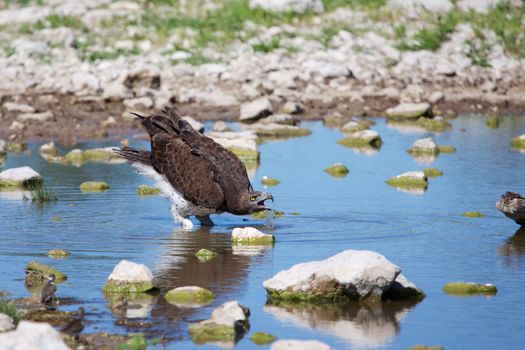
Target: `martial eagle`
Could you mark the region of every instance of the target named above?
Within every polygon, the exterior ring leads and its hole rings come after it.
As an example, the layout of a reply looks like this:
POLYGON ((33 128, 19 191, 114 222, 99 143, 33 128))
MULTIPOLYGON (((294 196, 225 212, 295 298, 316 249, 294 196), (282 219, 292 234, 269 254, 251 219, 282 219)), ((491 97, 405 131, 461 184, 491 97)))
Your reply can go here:
POLYGON ((170 198, 172 213, 176 222, 180 222, 186 228, 194 227, 188 216, 194 215, 203 225, 212 225, 209 214, 227 212, 238 215, 244 215, 265 210, 272 210, 263 203, 268 199, 273 200, 272 194, 254 191, 247 174, 245 166, 234 154, 208 137, 193 129, 189 123, 180 117, 173 108, 166 107, 161 113, 145 117, 137 114, 150 137, 151 151, 126 147, 115 149, 118 154, 132 163, 138 172, 154 180, 161 193, 170 198))

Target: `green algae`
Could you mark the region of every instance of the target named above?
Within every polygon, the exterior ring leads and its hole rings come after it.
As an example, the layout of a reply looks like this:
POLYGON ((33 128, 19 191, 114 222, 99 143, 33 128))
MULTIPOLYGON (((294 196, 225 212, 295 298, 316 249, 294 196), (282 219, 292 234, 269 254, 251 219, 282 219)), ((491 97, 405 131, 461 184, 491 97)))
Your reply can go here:
POLYGON ((419 119, 418 120, 418 124, 428 131, 433 131, 438 132, 446 130, 450 128, 451 128, 451 124, 446 120, 445 119, 427 118, 421 118, 419 119))
POLYGON ((255 344, 260 346, 263 345, 269 344, 276 340, 278 338, 275 336, 267 333, 261 332, 255 332, 250 338, 251 341, 255 344))
POLYGON ((272 245, 275 241, 275 237, 272 235, 267 235, 263 237, 241 238, 233 238, 232 236, 232 243, 238 245, 272 245))
POLYGON ((198 344, 202 344, 210 342, 219 341, 228 341, 235 342, 237 335, 237 333, 234 327, 212 323, 201 324, 199 323, 195 324, 191 324, 189 328, 189 333, 194 343, 198 344))
POLYGON ((346 176, 349 172, 349 169, 343 164, 341 163, 337 163, 324 169, 325 172, 335 177, 342 177, 346 176))
POLYGON ((447 284, 443 287, 443 291, 448 294, 461 295, 486 294, 492 295, 497 293, 497 287, 492 284, 483 284, 468 282, 452 282, 447 284))
POLYGON ((144 185, 140 185, 137 189, 137 194, 140 196, 147 196, 156 195, 160 194, 160 189, 157 188, 144 185))
POLYGON ((109 185, 105 182, 93 181, 86 181, 88 182, 83 182, 80 186, 80 190, 84 192, 100 192, 109 189, 109 185))
POLYGON ((411 189, 412 188, 417 188, 426 189, 428 185, 426 178, 421 179, 417 178, 408 177, 402 176, 404 177, 393 177, 387 180, 386 183, 391 186, 394 187, 411 189))
POLYGON ((199 306, 203 306, 208 304, 212 302, 215 298, 215 294, 211 291, 207 289, 203 288, 199 288, 194 290, 185 288, 177 288, 167 292, 165 296, 166 301, 172 304, 193 306, 195 305, 199 306))
POLYGON ((433 178, 442 176, 443 174, 443 172, 438 169, 433 167, 429 167, 422 170, 426 177, 427 176, 429 178, 433 178))
POLYGON ((352 137, 346 137, 338 140, 337 143, 346 147, 366 147, 366 146, 375 148, 379 148, 382 144, 382 140, 379 135, 378 137, 372 139, 368 138, 352 137))
POLYGON ((447 153, 445 154, 455 153, 456 151, 455 147, 448 145, 439 145, 439 149, 440 153, 447 153))
POLYGON ((416 147, 412 147, 408 149, 407 152, 412 155, 438 155, 440 151, 438 147, 434 148, 426 148, 416 147))
POLYGON ((27 284, 36 284, 43 283, 51 274, 55 274, 55 281, 59 283, 64 281, 68 278, 64 273, 53 267, 45 264, 34 261, 30 261, 25 267, 26 279, 27 284))
POLYGON ((40 177, 36 177, 23 181, 16 181, 12 180, 0 179, 0 191, 27 190, 37 190, 43 187, 43 179, 40 177))
POLYGON ((484 214, 479 212, 473 211, 465 211, 467 212, 463 212, 462 215, 463 216, 471 218, 481 218, 487 216, 484 214))
POLYGON ((208 261, 216 257, 217 253, 213 251, 203 248, 196 252, 195 255, 200 261, 208 261))
POLYGON ((280 181, 274 178, 268 176, 264 176, 261 180, 261 183, 266 186, 275 186, 279 184, 280 182, 280 181))
POLYGON ((517 137, 513 137, 511 141, 511 145, 512 147, 517 149, 521 149, 525 148, 525 138, 517 137))
POLYGON ((129 282, 112 280, 108 280, 103 287, 101 291, 105 294, 110 294, 117 293, 121 294, 136 293, 143 293, 152 290, 156 288, 152 281, 134 282, 129 282))
MULTIPOLYGON (((251 214, 251 216, 255 218, 262 219, 266 218, 268 214, 268 211, 266 210, 261 210, 263 211, 256 212, 251 214)), ((281 217, 285 215, 285 214, 283 211, 279 210, 273 210, 273 217, 281 217)))
POLYGON ((64 258, 70 255, 70 252, 66 250, 60 249, 52 249, 47 252, 47 255, 52 258, 57 259, 64 258))

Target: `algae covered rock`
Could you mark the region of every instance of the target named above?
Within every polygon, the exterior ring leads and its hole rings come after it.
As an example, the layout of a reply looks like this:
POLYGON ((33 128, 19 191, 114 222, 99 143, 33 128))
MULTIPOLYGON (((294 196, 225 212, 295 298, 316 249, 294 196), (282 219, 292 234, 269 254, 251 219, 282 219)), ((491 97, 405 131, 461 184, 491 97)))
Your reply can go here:
POLYGON ((443 287, 443 291, 448 294, 462 295, 483 294, 497 294, 497 287, 494 285, 489 283, 483 284, 476 283, 472 282, 450 282, 443 287))
POLYGON ((448 145, 439 145, 439 149, 440 153, 446 153, 450 154, 451 153, 455 153, 456 151, 455 147, 448 145))
POLYGON ((403 276, 399 267, 393 264, 382 255, 373 251, 347 250, 325 260, 308 262, 295 265, 288 270, 284 270, 264 282, 263 285, 267 292, 269 301, 306 302, 328 302, 356 300, 378 301, 392 299, 414 299, 419 300, 424 297, 423 292, 416 287, 403 276))
POLYGON ((65 281, 68 277, 63 273, 54 267, 38 262, 34 261, 30 261, 25 268, 26 278, 26 282, 30 285, 37 285, 42 283, 46 281, 51 274, 55 274, 55 281, 58 283, 65 281))
POLYGON ((479 212, 473 211, 465 211, 467 212, 463 212, 462 215, 463 216, 471 218, 481 218, 487 216, 484 214, 479 212))
POLYGON ((123 260, 114 267, 112 272, 109 276, 102 290, 103 292, 108 294, 115 293, 137 293, 146 292, 156 288, 151 270, 146 266, 142 264, 138 264, 127 260, 123 260))
POLYGON ((64 156, 64 161, 72 163, 81 163, 85 162, 84 154, 82 150, 78 149, 73 149, 64 156))
POLYGON ((39 153, 45 158, 50 157, 54 157, 58 156, 58 150, 53 141, 42 145, 39 149, 39 153))
POLYGON ((261 332, 255 332, 250 338, 250 339, 254 344, 259 345, 264 345, 269 344, 275 341, 278 338, 275 336, 267 333, 261 332))
POLYGON ((109 189, 109 185, 105 182, 95 181, 86 181, 88 182, 83 182, 79 187, 81 191, 86 192, 100 192, 109 189))
POLYGON ((250 216, 258 219, 262 219, 267 218, 270 214, 272 218, 275 217, 280 217, 284 216, 285 213, 283 211, 279 210, 274 210, 268 211, 270 210, 266 210, 262 211, 256 212, 252 214, 250 216))
POLYGON ((341 131, 345 133, 351 133, 364 130, 369 128, 370 124, 369 122, 364 120, 358 121, 351 120, 342 126, 341 131))
POLYGON ((422 117, 418 119, 418 124, 419 124, 425 129, 429 131, 440 132, 448 129, 452 126, 451 125, 448 121, 441 117, 427 118, 422 117))
POLYGON ((270 234, 265 234, 255 228, 251 227, 246 227, 244 228, 234 228, 231 237, 232 243, 237 244, 249 244, 258 245, 273 244, 275 237, 270 234))
POLYGON ((358 131, 350 134, 346 137, 341 139, 336 142, 339 144, 349 147, 376 147, 376 148, 380 147, 382 143, 382 139, 377 131, 367 129, 367 130, 358 131))
POLYGON ((411 148, 408 149, 408 153, 412 154, 413 155, 425 155, 429 154, 431 155, 435 155, 439 154, 439 148, 437 144, 429 137, 430 138, 425 138, 415 141, 411 148))
POLYGON ((0 191, 8 191, 25 190, 23 189, 31 190, 39 188, 42 186, 43 182, 42 176, 37 172, 28 166, 13 168, 5 170, 0 173, 0 191))
POLYGON ((297 126, 280 124, 274 123, 257 123, 248 127, 248 130, 253 130, 257 136, 261 137, 274 138, 289 138, 296 137, 307 136, 311 134, 311 130, 303 128, 297 126))
POLYGON ((190 335, 193 341, 197 344, 201 344, 211 342, 223 342, 234 343, 242 337, 249 327, 248 319, 250 312, 248 308, 240 304, 236 301, 231 301, 222 304, 213 311, 210 319, 191 324, 189 330, 190 335))
POLYGON ((266 186, 275 186, 279 184, 280 182, 280 181, 274 178, 267 176, 263 176, 261 180, 261 183, 266 186))
POLYGON ((60 249, 52 249, 47 252, 47 255, 52 258, 57 259, 64 258, 70 255, 70 252, 66 250, 60 249))
POLYGON ((208 261, 216 257, 217 253, 213 251, 203 248, 201 249, 195 253, 195 256, 200 260, 206 262, 204 261, 208 261))
POLYGON ((524 149, 525 147, 525 134, 512 138, 511 142, 511 146, 516 149, 524 149))
POLYGON ((157 188, 144 185, 140 185, 137 189, 137 194, 141 196, 145 196, 156 195, 160 194, 160 189, 157 188))
POLYGON ((428 177, 426 178, 432 178, 439 177, 443 175, 443 172, 436 168, 431 167, 423 169, 423 173, 428 177))
POLYGON ((524 226, 525 226, 525 198, 520 194, 513 192, 506 192, 496 204, 496 208, 518 224, 524 226))
POLYGON ((428 117, 432 117, 432 109, 429 103, 402 103, 395 107, 390 108, 385 111, 387 118, 394 119, 416 119, 423 116, 428 117))
POLYGON ((326 344, 316 340, 300 340, 286 339, 284 340, 279 340, 272 344, 269 350, 329 350, 332 348, 326 344))
POLYGON ((336 163, 324 169, 324 171, 331 175, 335 177, 342 177, 346 176, 349 172, 349 170, 344 164, 340 163, 336 163))
POLYGON ((180 307, 198 307, 207 305, 211 303, 215 297, 215 294, 211 291, 207 289, 196 286, 186 286, 172 289, 166 293, 165 298, 170 304, 176 305, 180 307))
POLYGON ((391 178, 386 181, 387 184, 393 187, 400 188, 414 188, 427 189, 428 183, 427 176, 421 171, 409 171, 391 178))

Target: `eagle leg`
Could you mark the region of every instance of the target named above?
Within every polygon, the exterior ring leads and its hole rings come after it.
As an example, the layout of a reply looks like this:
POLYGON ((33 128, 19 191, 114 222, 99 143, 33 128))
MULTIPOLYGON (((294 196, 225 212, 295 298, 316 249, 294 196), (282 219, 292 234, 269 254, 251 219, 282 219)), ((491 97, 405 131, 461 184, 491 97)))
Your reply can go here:
POLYGON ((190 219, 179 214, 177 210, 177 206, 176 205, 172 205, 171 211, 176 223, 181 223, 183 228, 185 229, 189 229, 193 228, 193 224, 190 219))
POLYGON ((209 215, 205 215, 201 216, 196 215, 196 218, 200 221, 203 226, 213 226, 214 224, 212 220, 210 219, 209 215))

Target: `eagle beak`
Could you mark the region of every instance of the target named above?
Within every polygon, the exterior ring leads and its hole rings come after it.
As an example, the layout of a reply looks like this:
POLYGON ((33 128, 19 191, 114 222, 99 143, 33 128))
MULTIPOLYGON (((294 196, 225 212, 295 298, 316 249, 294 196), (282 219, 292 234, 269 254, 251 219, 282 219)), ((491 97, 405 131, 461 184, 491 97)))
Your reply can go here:
POLYGON ((273 194, 267 193, 263 193, 264 197, 264 199, 260 202, 262 202, 261 204, 263 205, 265 210, 271 210, 273 209, 269 207, 264 205, 264 201, 269 200, 273 201, 272 202, 272 206, 273 208, 273 203, 274 199, 272 195, 273 194))

